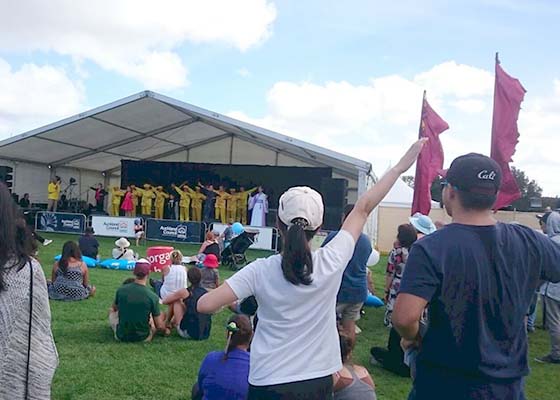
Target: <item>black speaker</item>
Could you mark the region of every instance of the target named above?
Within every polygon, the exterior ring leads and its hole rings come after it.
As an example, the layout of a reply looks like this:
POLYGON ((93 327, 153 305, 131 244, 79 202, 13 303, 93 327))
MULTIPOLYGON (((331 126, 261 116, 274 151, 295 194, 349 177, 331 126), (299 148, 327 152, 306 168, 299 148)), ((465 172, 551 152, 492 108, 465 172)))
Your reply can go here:
POLYGON ((321 178, 321 194, 322 194, 325 207, 336 207, 343 208, 347 203, 347 191, 348 181, 345 179, 321 178))
POLYGON ((344 210, 342 207, 325 207, 323 221, 322 229, 327 230, 336 230, 340 229, 341 224, 344 210))

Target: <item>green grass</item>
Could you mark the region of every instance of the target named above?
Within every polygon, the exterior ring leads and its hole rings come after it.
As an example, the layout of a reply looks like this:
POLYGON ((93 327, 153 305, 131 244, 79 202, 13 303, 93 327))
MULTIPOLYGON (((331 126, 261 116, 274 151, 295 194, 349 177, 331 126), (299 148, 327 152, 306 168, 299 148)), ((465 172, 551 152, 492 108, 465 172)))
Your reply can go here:
MULTIPOLYGON (((131 272, 97 269, 90 269, 91 283, 97 286, 96 297, 84 301, 67 303, 51 300, 53 333, 59 353, 60 362, 53 383, 52 394, 54 399, 190 399, 190 387, 196 379, 199 366, 203 358, 209 351, 222 349, 225 345, 225 333, 223 327, 230 313, 225 310, 213 317, 213 327, 210 339, 202 342, 187 341, 178 337, 175 331, 170 338, 157 337, 149 344, 116 342, 108 325, 107 312, 112 303, 115 292, 123 280, 131 276, 131 272)), ((376 383, 378 399, 405 399, 410 389, 410 380, 395 376, 377 367, 369 367, 369 347, 386 345, 388 331, 383 325, 383 309, 367 309, 366 314, 358 324, 363 331, 359 336, 354 356, 356 362, 368 367, 376 383)), ((533 361, 534 357, 547 354, 550 344, 548 334, 538 329, 530 338, 530 352, 531 374, 527 380, 526 391, 529 399, 548 400, 558 399, 560 390, 560 366, 538 364, 533 361)), ((41 247, 39 256, 46 275, 50 278, 53 256, 59 254, 64 241, 75 238, 69 235, 44 234, 44 236, 56 241, 48 247, 41 247)), ((109 257, 115 239, 99 238, 102 257, 109 257)), ((382 267, 377 267, 374 271, 376 286, 381 293, 384 272, 382 267)), ((188 245, 175 246, 186 254, 193 255, 199 246, 188 245)), ((266 252, 249 251, 249 259, 266 256, 266 252)), ((221 267, 220 272, 221 280, 230 276, 231 272, 221 267)), ((136 249, 143 256, 146 250, 144 246, 136 249)), ((387 260, 382 258, 380 266, 387 260)), ((158 245, 154 242, 147 245, 158 245)))

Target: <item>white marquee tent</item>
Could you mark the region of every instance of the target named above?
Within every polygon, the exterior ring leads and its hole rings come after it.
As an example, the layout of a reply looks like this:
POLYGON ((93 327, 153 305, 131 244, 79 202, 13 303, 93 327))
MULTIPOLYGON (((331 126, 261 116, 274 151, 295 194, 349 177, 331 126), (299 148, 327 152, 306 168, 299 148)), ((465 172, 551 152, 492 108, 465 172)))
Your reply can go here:
MULTIPOLYGON (((117 101, 7 139, 0 141, 0 164, 14 167, 14 191, 19 194, 30 193, 32 202, 46 202, 46 187, 50 176, 54 174, 61 176, 64 187, 74 177, 76 184, 68 195, 88 201, 92 191, 87 189, 100 181, 108 185, 120 185, 120 165, 122 159, 139 160, 200 162, 227 164, 245 164, 285 166, 332 167, 334 178, 346 178, 348 182, 348 201, 352 202, 376 180, 370 163, 243 122, 148 90, 117 101)), ((366 230, 374 236, 373 227, 366 230)))
MULTIPOLYGON (((398 179, 394 186, 391 189, 380 205, 386 207, 411 208, 413 202, 414 190, 407 184, 401 179, 398 179)), ((432 209, 440 208, 439 202, 431 201, 432 209)))

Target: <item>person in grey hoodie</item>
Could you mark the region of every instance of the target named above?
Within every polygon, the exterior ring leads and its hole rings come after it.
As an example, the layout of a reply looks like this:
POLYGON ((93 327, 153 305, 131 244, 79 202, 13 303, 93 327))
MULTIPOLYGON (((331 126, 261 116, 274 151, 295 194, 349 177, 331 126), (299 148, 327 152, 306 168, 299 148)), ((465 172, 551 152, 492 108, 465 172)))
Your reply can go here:
MULTIPOLYGON (((543 285, 542 291, 545 314, 546 327, 549 332, 551 339, 551 352, 547 355, 536 359, 536 361, 547 363, 560 364, 560 283, 554 283, 548 282, 543 285)), ((544 215, 541 220, 545 224, 541 224, 544 232, 549 238, 560 246, 560 213, 556 212, 551 212, 544 215)))

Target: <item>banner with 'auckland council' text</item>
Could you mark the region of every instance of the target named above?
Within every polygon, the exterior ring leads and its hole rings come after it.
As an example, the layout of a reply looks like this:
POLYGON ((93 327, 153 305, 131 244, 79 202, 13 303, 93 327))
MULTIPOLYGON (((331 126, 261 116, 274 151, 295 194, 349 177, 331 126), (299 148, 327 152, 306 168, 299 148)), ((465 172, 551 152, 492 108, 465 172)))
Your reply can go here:
POLYGON ((56 212, 38 212, 36 215, 36 229, 40 231, 81 234, 84 232, 86 224, 86 217, 84 214, 80 214, 56 212))
POLYGON ((146 219, 146 238, 152 240, 176 242, 197 243, 204 241, 204 237, 206 226, 204 223, 196 222, 185 222, 174 220, 150 219, 146 219))
POLYGON ((100 216, 95 215, 91 217, 91 223, 96 235, 114 237, 135 237, 134 224, 135 218, 120 217, 100 216))

